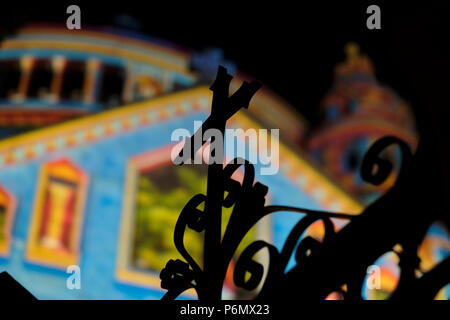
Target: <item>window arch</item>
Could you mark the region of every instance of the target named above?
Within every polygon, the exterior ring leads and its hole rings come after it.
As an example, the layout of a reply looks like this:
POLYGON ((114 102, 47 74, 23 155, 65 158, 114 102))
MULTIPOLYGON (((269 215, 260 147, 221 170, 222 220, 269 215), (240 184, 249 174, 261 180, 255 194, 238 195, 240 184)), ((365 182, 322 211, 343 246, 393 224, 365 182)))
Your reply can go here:
MULTIPOLYGON (((176 250, 173 241, 173 231, 179 214, 192 195, 206 192, 207 170, 207 165, 177 166, 171 162, 171 151, 174 145, 169 145, 137 155, 129 159, 126 178, 117 258, 116 277, 119 282, 145 287, 160 288, 159 273, 169 259, 178 258, 182 259, 176 250)), ((256 225, 245 237, 244 242, 259 239, 269 241, 271 234, 271 223, 268 216, 256 225)), ((202 266, 202 254, 203 234, 190 232, 186 236, 191 246, 190 253, 198 263, 202 266)), ((230 266, 225 284, 224 297, 230 296, 236 298, 242 293, 233 285, 230 266)), ((232 209, 223 208, 223 226, 227 223, 232 209)), ((243 175, 239 170, 231 177, 242 183, 243 175)), ((230 265, 237 262, 233 259, 230 265)), ((241 246, 237 252, 241 253, 241 246)))
POLYGON ((62 268, 79 262, 79 247, 83 216, 85 198, 88 179, 87 174, 74 164, 67 157, 47 163, 42 166, 36 192, 27 247, 26 257, 30 262, 40 263, 62 268))
POLYGON ((12 240, 12 235, 11 235, 14 216, 16 207, 16 203, 15 199, 4 187, 0 185, 0 256, 4 257, 9 255, 10 247, 12 240))

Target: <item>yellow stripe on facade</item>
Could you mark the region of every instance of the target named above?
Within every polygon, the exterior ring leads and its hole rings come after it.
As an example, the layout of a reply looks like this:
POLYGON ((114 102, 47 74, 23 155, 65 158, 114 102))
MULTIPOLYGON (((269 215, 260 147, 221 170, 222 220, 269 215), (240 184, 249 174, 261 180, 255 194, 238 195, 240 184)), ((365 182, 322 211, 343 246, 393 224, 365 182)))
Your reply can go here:
POLYGON ((70 36, 75 36, 84 37, 84 36, 100 38, 104 39, 105 38, 109 39, 113 41, 124 42, 124 41, 133 45, 161 52, 162 53, 171 55, 183 59, 188 59, 188 54, 175 49, 170 48, 143 40, 136 39, 124 36, 117 35, 105 32, 96 31, 88 30, 83 30, 83 32, 77 33, 70 32, 63 28, 29 26, 31 27, 25 27, 20 29, 18 33, 19 35, 34 34, 42 35, 43 34, 59 34, 68 35, 69 32, 70 36))
MULTIPOLYGON (((49 139, 61 136, 77 130, 83 130, 87 131, 93 128, 95 125, 108 123, 119 120, 123 120, 126 117, 142 114, 154 108, 162 108, 176 103, 180 103, 187 99, 198 99, 202 97, 211 102, 212 94, 208 87, 204 86, 153 99, 149 101, 136 103, 123 107, 107 111, 101 113, 70 121, 50 127, 10 138, 0 141, 0 153, 7 154, 10 150, 19 146, 42 141, 48 141, 49 139)), ((280 161, 280 167, 285 163, 289 163, 293 171, 299 172, 310 181, 309 186, 317 186, 326 193, 325 202, 329 202, 330 198, 335 200, 340 206, 342 211, 357 214, 363 210, 363 206, 316 169, 300 154, 295 153, 282 143, 279 143, 280 161)), ((249 128, 260 129, 261 125, 247 117, 243 113, 239 113, 231 118, 243 125, 245 129, 249 128)), ((116 130, 110 137, 118 133, 116 130)), ((270 144, 270 134, 268 134, 269 142, 270 144)))
POLYGON ((158 59, 147 54, 133 52, 124 48, 116 47, 111 47, 100 45, 59 41, 26 40, 5 40, 0 47, 2 49, 36 49, 36 48, 61 50, 62 49, 86 52, 92 52, 101 54, 112 55, 149 64, 157 65, 162 68, 173 70, 193 76, 194 74, 185 67, 170 63, 161 59, 158 59))
POLYGON ((164 96, 154 98, 148 101, 133 103, 129 105, 76 119, 59 124, 53 125, 49 127, 22 134, 9 138, 0 141, 0 153, 19 146, 20 145, 43 141, 43 142, 50 138, 60 136, 69 132, 91 128, 100 123, 106 123, 132 115, 143 113, 152 109, 160 108, 166 105, 182 102, 188 98, 193 99, 199 96, 204 96, 205 92, 209 95, 210 90, 206 87, 200 87, 164 96))

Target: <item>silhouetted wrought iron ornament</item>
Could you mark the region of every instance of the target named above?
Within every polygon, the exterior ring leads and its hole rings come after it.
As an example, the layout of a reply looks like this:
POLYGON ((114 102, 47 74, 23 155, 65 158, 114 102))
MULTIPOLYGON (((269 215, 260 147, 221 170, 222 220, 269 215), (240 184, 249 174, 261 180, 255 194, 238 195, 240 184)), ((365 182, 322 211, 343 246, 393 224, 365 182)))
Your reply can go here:
MULTIPOLYGON (((445 260, 420 278, 416 278, 415 271, 418 267, 417 248, 424 235, 411 239, 411 232, 397 232, 404 218, 390 214, 401 207, 389 209, 385 206, 395 194, 397 185, 380 199, 357 216, 343 213, 336 213, 283 206, 265 206, 265 198, 269 187, 255 181, 255 167, 245 159, 235 159, 224 167, 218 163, 208 164, 207 193, 196 195, 189 201, 181 212, 175 227, 174 236, 175 247, 186 261, 170 260, 160 274, 161 287, 168 290, 162 299, 167 300, 174 299, 190 288, 194 288, 200 300, 216 301, 221 299, 223 285, 229 264, 244 236, 262 218, 275 212, 297 212, 305 215, 293 228, 280 252, 274 245, 261 240, 254 241, 243 250, 234 267, 233 278, 235 286, 251 291, 261 286, 257 299, 323 299, 335 290, 341 292, 345 299, 361 299, 361 290, 367 269, 375 260, 398 244, 402 245, 402 251, 397 253, 400 258, 401 276, 396 290, 391 297, 424 297, 433 298, 439 290, 449 282, 450 258, 445 260), (204 250, 203 269, 190 255, 184 243, 184 234, 187 228, 199 232, 204 232, 204 250), (321 241, 309 236, 302 237, 310 226, 317 221, 323 221, 325 234, 321 241), (263 265, 254 259, 255 255, 266 248, 270 256, 266 273, 263 265), (222 207, 233 208, 223 236, 221 236, 222 207), (337 233, 331 218, 352 220, 337 233), (242 184, 230 177, 243 165, 244 175, 242 184), (294 253, 296 265, 287 272, 287 265, 294 253), (381 237, 375 237, 373 233, 384 232, 381 237), (204 203, 204 210, 198 209, 204 203), (346 290, 341 289, 346 285, 346 290)), ((242 107, 247 108, 252 97, 260 87, 258 82, 245 83, 229 98, 229 86, 232 78, 224 67, 219 67, 215 82, 210 88, 213 92, 211 115, 190 139, 194 138, 212 127, 224 133, 227 120, 242 107)), ((407 144, 394 137, 384 137, 376 142, 365 155, 361 171, 362 179, 377 185, 388 179, 393 165, 381 156, 384 149, 393 144, 400 146, 403 161, 398 180, 410 173, 412 154, 407 144)), ((192 158, 200 147, 192 143, 185 143, 192 148, 189 154, 192 158)), ((183 160, 183 150, 178 156, 183 160)))

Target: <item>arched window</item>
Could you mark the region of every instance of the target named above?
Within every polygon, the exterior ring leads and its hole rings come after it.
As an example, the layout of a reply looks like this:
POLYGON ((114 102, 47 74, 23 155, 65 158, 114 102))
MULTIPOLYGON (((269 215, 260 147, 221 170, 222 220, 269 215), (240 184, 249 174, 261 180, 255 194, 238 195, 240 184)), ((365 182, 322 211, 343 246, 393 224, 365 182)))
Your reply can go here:
POLYGON ((86 73, 86 65, 84 61, 68 61, 64 69, 63 76, 61 92, 60 94, 61 100, 81 102, 83 99, 83 89, 86 73))
POLYGON ((21 75, 20 64, 18 60, 2 60, 0 63, 0 99, 9 99, 15 94, 16 94, 18 89, 21 75))
POLYGON ((51 64, 51 60, 47 59, 39 59, 35 61, 31 74, 30 82, 28 87, 27 96, 31 98, 35 98, 42 99, 48 98, 50 92, 53 73, 51 64))
POLYGON ((340 113, 339 106, 335 104, 332 105, 327 107, 326 111, 325 109, 326 119, 331 120, 336 120, 340 115, 340 113))
POLYGON ((27 248, 26 256, 29 261, 63 268, 69 265, 77 264, 79 256, 79 247, 85 198, 88 176, 68 159, 64 158, 43 165, 40 175, 36 192, 27 248))
POLYGON ((104 65, 100 82, 99 91, 99 102, 110 108, 118 106, 122 103, 122 93, 125 82, 125 72, 124 68, 110 65, 104 65))
MULTIPOLYGON (((170 157, 173 144, 165 147, 138 155, 130 159, 127 171, 120 235, 118 244, 117 267, 116 274, 119 281, 125 283, 156 288, 160 287, 159 273, 169 259, 181 258, 173 243, 173 232, 178 216, 185 205, 193 195, 206 192, 207 172, 207 165, 179 166, 173 165, 170 157)), ((270 220, 264 219, 248 233, 243 242, 248 243, 257 239, 263 239, 267 241, 270 236, 270 220)), ((186 236, 190 244, 190 255, 202 266, 202 251, 203 237, 202 233, 189 232, 186 236)), ((230 266, 225 284, 224 297, 244 298, 244 292, 233 286, 230 266)), ((232 208, 223 208, 222 215, 222 224, 226 225, 231 214, 232 208)), ((243 176, 241 172, 237 172, 231 177, 242 183, 243 176)), ((245 245, 238 248, 238 257, 245 245)), ((235 256, 230 265, 236 263, 235 256)))
POLYGON ((139 74, 134 77, 134 81, 132 87, 134 99, 136 101, 140 101, 152 98, 159 95, 163 93, 163 87, 161 81, 158 80, 148 75, 139 74))
POLYGON ((15 210, 16 202, 13 196, 4 188, 0 184, 0 256, 6 256, 9 254, 10 246, 12 240, 11 236, 12 226, 15 210))

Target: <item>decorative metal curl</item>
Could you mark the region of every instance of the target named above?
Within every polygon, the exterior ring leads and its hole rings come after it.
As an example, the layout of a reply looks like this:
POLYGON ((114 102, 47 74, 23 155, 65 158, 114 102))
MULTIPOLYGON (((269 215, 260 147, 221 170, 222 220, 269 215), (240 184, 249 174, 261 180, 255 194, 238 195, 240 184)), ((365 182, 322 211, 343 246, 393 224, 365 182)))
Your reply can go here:
POLYGON ((391 145, 395 144, 400 145, 402 157, 402 163, 399 174, 403 173, 411 162, 412 154, 411 150, 408 144, 394 136, 385 136, 374 143, 364 156, 361 167, 361 176, 365 181, 374 185, 379 185, 385 181, 389 176, 393 168, 393 164, 389 160, 381 158, 380 155, 383 151, 391 145))
MULTIPOLYGON (((207 194, 196 194, 184 207, 175 226, 174 237, 175 246, 186 262, 170 260, 160 274, 162 288, 169 290, 162 298, 166 300, 174 299, 189 288, 195 289, 200 300, 216 301, 221 299, 222 289, 228 267, 240 244, 248 231, 264 217, 275 212, 296 212, 304 215, 292 229, 280 252, 274 245, 261 240, 254 241, 243 250, 234 267, 233 280, 236 286, 249 291, 261 288, 256 298, 324 298, 333 291, 343 292, 346 299, 360 299, 361 288, 367 266, 398 243, 402 244, 404 249, 400 255, 403 268, 399 285, 400 291, 408 291, 412 284, 432 292, 448 283, 448 277, 442 277, 444 271, 450 262, 450 258, 418 280, 414 276, 414 270, 417 266, 417 243, 410 244, 404 240, 404 235, 394 236, 395 228, 401 227, 402 221, 399 217, 389 218, 393 225, 389 229, 383 225, 391 211, 383 209, 378 200, 358 216, 342 213, 337 213, 284 206, 265 206, 265 198, 269 187, 255 181, 255 168, 248 160, 236 158, 225 166, 215 163, 208 164, 207 194), (203 267, 199 265, 188 252, 184 244, 184 234, 187 228, 200 232, 205 232, 203 267), (314 223, 322 220, 324 227, 324 235, 321 241, 305 235, 306 230, 314 223), (266 277, 263 264, 253 259, 256 254, 266 248, 269 254, 266 277), (388 235, 380 240, 372 239, 365 234, 366 230, 373 230, 377 227, 388 235), (233 208, 222 238, 222 211, 224 207, 233 208), (337 233, 334 228, 332 218, 352 220, 337 233), (230 177, 243 165, 244 173, 242 184, 230 177), (297 264, 290 271, 285 270, 293 255, 297 264), (360 254, 359 247, 367 249, 368 254, 360 254), (346 283, 347 289, 344 293, 342 287, 346 283), (204 203, 204 211, 198 208, 204 203), (436 281, 436 277, 441 277, 442 281, 436 281)), ((232 96, 228 97, 229 86, 232 78, 223 67, 219 67, 215 82, 210 88, 213 92, 211 115, 191 138, 212 127, 223 133, 228 119, 242 107, 247 108, 252 97, 261 85, 256 82, 244 83, 232 96)), ((402 152, 402 164, 399 177, 406 175, 411 163, 412 154, 407 144, 396 137, 388 136, 374 143, 363 159, 361 175, 364 180, 377 186, 387 179, 393 168, 392 164, 379 155, 391 144, 398 144, 402 152)), ((193 157, 199 147, 192 143, 186 143, 192 148, 189 154, 193 157)), ((393 196, 389 193, 382 197, 388 198, 393 196)), ((183 149, 178 156, 183 157, 183 149)))

